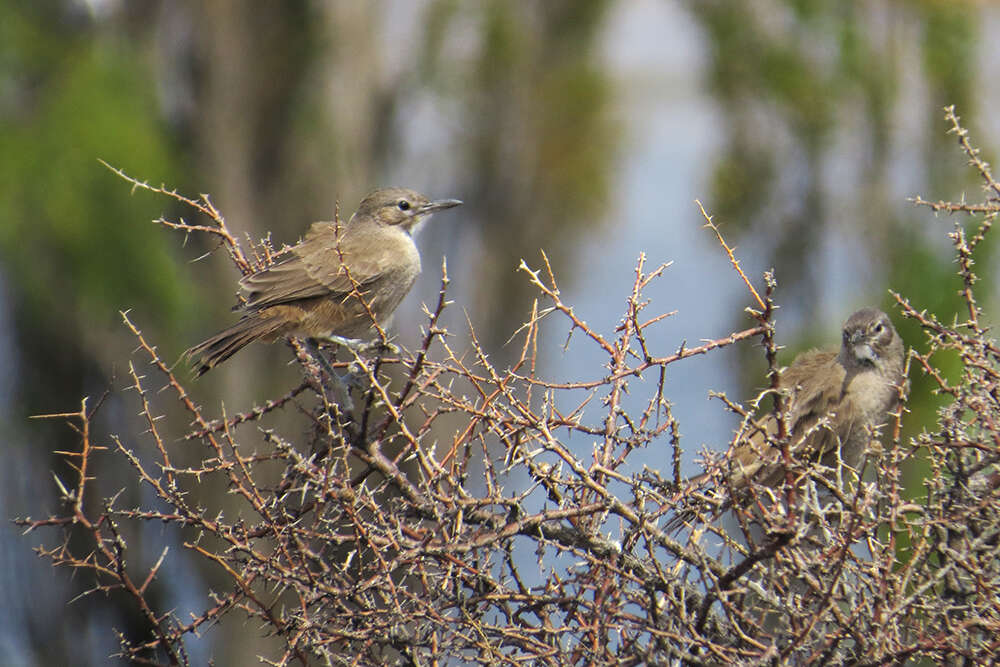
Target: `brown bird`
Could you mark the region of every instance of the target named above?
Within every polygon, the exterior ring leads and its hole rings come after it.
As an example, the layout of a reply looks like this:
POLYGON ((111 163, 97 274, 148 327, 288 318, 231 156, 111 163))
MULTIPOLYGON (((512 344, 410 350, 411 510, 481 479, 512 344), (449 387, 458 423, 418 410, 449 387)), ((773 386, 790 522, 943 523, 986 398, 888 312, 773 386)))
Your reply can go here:
MULTIPOLYGON (((843 462, 857 470, 877 429, 889 421, 889 413, 898 405, 900 385, 903 381, 904 349, 900 338, 888 316, 876 308, 864 308, 851 315, 843 326, 840 351, 812 351, 800 354, 782 374, 780 389, 784 395, 790 454, 800 464, 817 463, 832 468, 843 462)), ((786 476, 781 450, 774 445, 779 423, 772 414, 757 423, 742 445, 737 446, 728 460, 728 481, 735 490, 746 488, 752 482, 771 487, 779 486, 786 476)), ((712 477, 707 473, 689 480, 689 485, 703 484, 712 477)), ((682 512, 676 518, 682 520, 691 516, 682 512)))
POLYGON ((374 333, 376 323, 382 328, 411 288, 421 269, 420 256, 412 237, 413 227, 435 212, 462 204, 458 199, 431 201, 410 189, 388 188, 375 191, 364 198, 357 211, 345 225, 332 222, 317 222, 312 225, 305 238, 275 264, 241 279, 239 285, 248 294, 241 319, 235 324, 188 350, 185 354, 195 360, 196 374, 201 376, 255 340, 270 342, 289 336, 338 340, 367 338, 374 333))

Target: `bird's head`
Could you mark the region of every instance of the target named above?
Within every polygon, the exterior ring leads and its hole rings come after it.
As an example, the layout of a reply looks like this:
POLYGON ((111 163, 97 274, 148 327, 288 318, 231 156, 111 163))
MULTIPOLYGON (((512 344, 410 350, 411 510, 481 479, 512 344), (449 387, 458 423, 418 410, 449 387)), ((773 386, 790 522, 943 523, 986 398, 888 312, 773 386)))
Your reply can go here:
POLYGON ((888 316, 880 310, 873 308, 864 308, 852 314, 844 324, 842 346, 840 354, 842 363, 846 366, 884 367, 887 359, 894 364, 902 361, 903 353, 901 340, 888 316))
POLYGON ((432 201, 415 191, 403 188, 385 188, 373 192, 364 198, 355 214, 355 218, 364 217, 374 220, 378 225, 398 227, 409 233, 420 222, 430 217, 434 212, 460 205, 462 201, 455 199, 447 199, 432 201))

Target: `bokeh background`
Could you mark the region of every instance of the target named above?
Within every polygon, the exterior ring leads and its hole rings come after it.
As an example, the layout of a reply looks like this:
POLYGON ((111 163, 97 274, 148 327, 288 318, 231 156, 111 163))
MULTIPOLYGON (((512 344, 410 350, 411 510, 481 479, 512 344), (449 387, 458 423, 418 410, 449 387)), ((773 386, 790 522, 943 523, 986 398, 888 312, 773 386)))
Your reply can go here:
MULTIPOLYGON (((986 3, 921 0, 627 0, 469 0, 203 2, 192 0, 6 0, 0 3, 0 424, 4 446, 0 482, 0 517, 43 516, 59 509, 54 474, 69 473, 55 451, 75 446, 75 434, 58 422, 27 420, 28 415, 79 410, 81 398, 113 392, 98 417, 101 431, 138 439, 143 427, 121 391, 134 346, 118 315, 124 309, 168 360, 230 321, 237 272, 207 239, 170 232, 149 222, 160 215, 203 223, 165 197, 133 190, 98 159, 152 184, 210 196, 235 232, 293 244, 312 221, 347 214, 376 185, 404 185, 437 197, 461 197, 464 207, 439 216, 419 234, 425 273, 395 318, 394 331, 404 346, 418 340, 422 303, 435 300, 445 257, 452 282, 448 327, 461 334, 467 316, 496 364, 516 353, 504 342, 527 316, 534 293, 517 264, 541 267, 540 249, 550 257, 566 301, 593 327, 611 337, 625 304, 638 256, 673 264, 647 291, 650 315, 678 311, 656 328, 655 355, 749 326, 747 293, 700 217, 695 198, 704 203, 759 286, 762 271, 775 268, 785 364, 804 346, 837 344, 839 323, 862 304, 891 308, 890 287, 948 320, 957 310, 956 281, 946 234, 955 221, 914 207, 906 198, 977 199, 981 193, 943 119, 942 107, 954 103, 988 160, 1000 132, 995 83, 1000 75, 1000 11, 986 3)), ((68 602, 93 582, 50 567, 30 551, 47 536, 23 536, 9 524, 0 527, 0 662, 6 665, 104 664, 117 647, 112 628, 138 638, 145 630, 124 600, 100 595, 68 602)), ((691 471, 700 448, 722 449, 734 424, 708 390, 744 398, 762 384, 760 347, 746 344, 672 367, 668 382, 691 471)), ((203 404, 241 407, 273 397, 297 380, 285 346, 254 346, 193 388, 203 404)), ((194 663, 252 664, 268 644, 255 627, 232 622, 190 643, 194 663)), ((579 380, 602 375, 600 352, 555 326, 545 332, 544 373, 579 380)), ((182 617, 203 603, 193 592, 211 586, 213 571, 174 550, 155 595, 182 617)), ((915 372, 909 433, 932 421, 934 400, 915 372)), ((134 553, 156 560, 166 538, 152 527, 129 538, 134 553)), ((992 247, 980 254, 981 294, 993 298, 992 247)), ((666 469, 667 443, 636 454, 635 463, 666 469)), ((920 332, 900 322, 909 344, 921 345, 920 332)), ((644 383, 636 381, 632 397, 641 404, 644 383)))

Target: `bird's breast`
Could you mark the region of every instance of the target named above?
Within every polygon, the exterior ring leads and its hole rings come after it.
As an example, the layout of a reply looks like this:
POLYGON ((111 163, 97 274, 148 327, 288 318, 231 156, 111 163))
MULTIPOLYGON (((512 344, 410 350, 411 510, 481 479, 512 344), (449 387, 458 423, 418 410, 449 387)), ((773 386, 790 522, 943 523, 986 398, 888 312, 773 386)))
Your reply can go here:
POLYGON ((857 373, 851 381, 847 389, 847 395, 854 413, 858 416, 860 422, 870 426, 875 426, 885 423, 888 419, 887 413, 893 408, 898 394, 893 379, 873 369, 857 373))

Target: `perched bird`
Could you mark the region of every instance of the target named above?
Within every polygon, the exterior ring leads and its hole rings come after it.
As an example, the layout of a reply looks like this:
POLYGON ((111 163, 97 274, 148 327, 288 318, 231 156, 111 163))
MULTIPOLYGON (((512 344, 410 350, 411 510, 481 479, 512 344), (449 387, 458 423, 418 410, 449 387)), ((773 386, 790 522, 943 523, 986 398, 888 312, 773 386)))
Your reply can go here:
MULTIPOLYGON (((818 463, 832 468, 842 461, 857 470, 877 429, 889 422, 889 413, 898 405, 900 385, 903 381, 904 349, 900 338, 888 316, 876 308, 864 308, 851 315, 843 326, 840 351, 811 351, 800 354, 781 376, 780 389, 785 399, 786 422, 790 455, 798 464, 818 463)), ((787 475, 781 451, 774 442, 778 432, 778 421, 772 414, 756 423, 757 428, 748 434, 743 444, 737 446, 728 460, 728 481, 734 490, 746 488, 752 482, 770 487, 779 486, 787 475)), ((708 481, 711 475, 707 473, 691 479, 689 483, 695 485, 708 481)))
POLYGON ((366 196, 346 225, 330 222, 317 222, 312 225, 305 238, 276 263, 258 272, 245 276, 238 285, 248 294, 241 319, 235 324, 188 350, 186 356, 194 361, 197 375, 201 376, 255 340, 273 342, 289 335, 318 339, 362 339, 373 335, 376 322, 382 328, 411 288, 421 269, 420 257, 412 236, 413 227, 435 212, 462 204, 458 199, 432 201, 411 190, 400 188, 379 189, 366 196))

